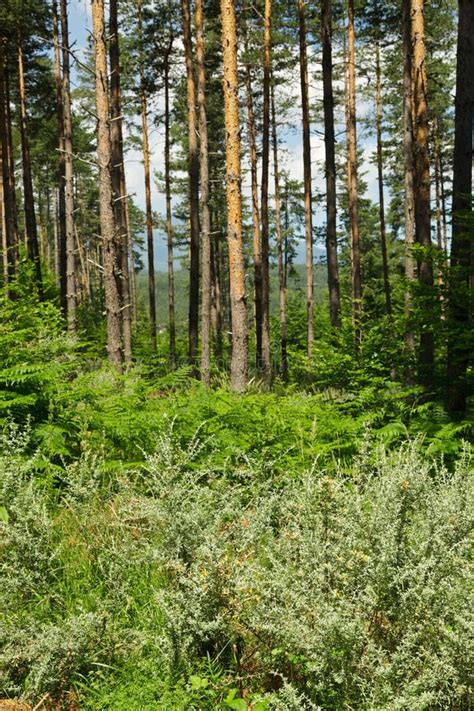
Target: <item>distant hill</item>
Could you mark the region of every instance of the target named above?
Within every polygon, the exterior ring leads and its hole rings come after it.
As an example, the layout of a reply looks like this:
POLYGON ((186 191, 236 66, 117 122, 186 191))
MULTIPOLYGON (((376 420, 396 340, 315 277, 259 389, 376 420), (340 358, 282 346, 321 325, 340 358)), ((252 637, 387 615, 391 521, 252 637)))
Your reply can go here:
MULTIPOLYGON (((178 323, 186 321, 188 312, 189 274, 186 270, 175 269, 175 293, 176 315, 178 323)), ((160 270, 155 273, 156 287, 157 319, 158 325, 166 325, 168 318, 167 291, 167 273, 160 270)), ((305 290, 305 266, 301 264, 295 264, 292 269, 288 282, 289 291, 305 290)), ((315 299, 318 303, 325 297, 326 289, 326 269, 324 265, 315 265, 314 273, 315 279, 315 299)), ((272 315, 278 315, 278 276, 276 268, 272 267, 270 275, 270 307, 272 315)), ((139 303, 145 305, 147 301, 147 275, 143 272, 137 275, 137 287, 139 303)))

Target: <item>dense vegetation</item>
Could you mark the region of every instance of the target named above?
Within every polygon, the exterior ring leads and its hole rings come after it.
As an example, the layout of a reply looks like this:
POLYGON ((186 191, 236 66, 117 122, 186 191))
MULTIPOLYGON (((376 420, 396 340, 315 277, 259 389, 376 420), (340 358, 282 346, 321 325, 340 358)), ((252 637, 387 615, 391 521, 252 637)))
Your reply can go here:
POLYGON ((471 0, 260 1, 249 5, 228 0, 90 1, 90 40, 79 23, 78 4, 64 0, 5 0, 0 7, 0 534, 0 708, 12 711, 129 709, 269 711, 275 710, 464 711, 474 708, 472 626, 474 579, 472 245, 472 117, 474 113, 474 5, 471 0), (164 236, 167 271, 156 270, 157 235, 164 236), (144 194, 129 194, 138 174, 144 194))

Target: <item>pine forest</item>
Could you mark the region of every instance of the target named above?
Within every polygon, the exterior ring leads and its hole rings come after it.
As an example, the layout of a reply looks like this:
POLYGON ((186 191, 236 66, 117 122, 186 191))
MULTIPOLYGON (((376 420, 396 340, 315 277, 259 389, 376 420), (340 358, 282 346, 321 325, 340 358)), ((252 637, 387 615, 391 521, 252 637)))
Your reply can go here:
POLYGON ((469 711, 474 708, 474 458, 474 161, 474 0, 0 0, 0 711, 469 711))

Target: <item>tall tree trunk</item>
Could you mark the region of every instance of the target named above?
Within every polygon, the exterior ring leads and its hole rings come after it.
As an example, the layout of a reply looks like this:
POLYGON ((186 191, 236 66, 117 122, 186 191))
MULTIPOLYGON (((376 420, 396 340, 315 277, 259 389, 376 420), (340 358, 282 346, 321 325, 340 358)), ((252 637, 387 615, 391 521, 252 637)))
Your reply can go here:
POLYGON ((210 384, 211 306, 211 225, 209 203, 209 168, 206 102, 205 52, 203 18, 203 0, 195 0, 196 49, 198 88, 199 124, 200 148, 200 183, 201 205, 201 244, 202 250, 201 259, 202 299, 201 332, 201 364, 200 371, 202 381, 208 388, 210 384))
MULTIPOLYGON (((413 303, 412 292, 415 279, 415 265, 413 255, 413 247, 415 239, 414 179, 413 144, 413 70, 411 32, 411 0, 403 0, 402 4, 403 22, 403 51, 404 57, 403 80, 404 162, 405 216, 405 277, 407 284, 407 288, 405 296, 405 312, 407 324, 405 335, 405 343, 408 353, 414 355, 415 346, 412 321, 413 303)), ((411 368, 407 369, 406 378, 409 383, 412 379, 411 368)))
POLYGON ((19 262, 19 241, 18 220, 17 197, 16 191, 15 162, 12 129, 13 124, 11 112, 10 89, 10 81, 8 61, 6 59, 4 68, 5 78, 5 105, 6 119, 7 153, 9 165, 8 173, 10 185, 11 206, 13 235, 13 239, 11 249, 15 265, 19 262))
POLYGON ((182 12, 183 38, 187 81, 188 136, 189 205, 190 215, 190 278, 189 301, 189 319, 188 326, 189 332, 188 355, 190 365, 196 365, 198 345, 199 297, 199 155, 197 137, 196 92, 193 64, 193 52, 191 34, 191 23, 190 0, 181 0, 182 12))
POLYGON ((361 323, 362 311, 362 291, 361 268, 360 235, 358 205, 357 138, 356 107, 355 43, 354 10, 354 0, 349 0, 348 7, 348 45, 347 68, 348 79, 347 84, 347 119, 348 175, 349 215, 351 239, 352 296, 352 310, 356 350, 360 347, 362 335, 361 323))
POLYGON ((271 378, 270 309, 269 305, 270 301, 269 292, 270 288, 269 279, 269 211, 268 207, 270 138, 270 90, 271 68, 271 15, 272 7, 271 0, 265 0, 264 8, 264 55, 263 78, 263 107, 261 197, 261 270, 262 292, 262 356, 260 367, 264 381, 268 383, 271 378))
POLYGON ((449 305, 448 376, 448 407, 451 412, 465 412, 468 394, 467 370, 472 358, 472 325, 469 304, 470 273, 472 266, 472 228, 466 222, 462 213, 472 212, 472 163, 473 159, 472 130, 474 111, 474 3, 470 0, 459 0, 459 13, 455 113, 455 138, 453 172, 452 233, 450 271, 449 305))
POLYGON ((110 94, 112 169, 111 173, 114 202, 114 213, 116 229, 118 287, 121 299, 121 308, 124 360, 128 363, 132 358, 132 341, 128 257, 128 246, 129 242, 127 226, 126 209, 127 196, 124 163, 120 75, 120 52, 118 26, 118 0, 110 0, 109 7, 109 46, 110 68, 110 94))
POLYGON ((238 96, 237 44, 235 11, 234 0, 221 0, 221 20, 222 24, 224 111, 226 138, 227 219, 232 331, 231 388, 235 391, 242 391, 246 388, 247 380, 248 357, 247 346, 248 339, 245 291, 245 268, 243 248, 241 176, 240 135, 238 96))
POLYGON ((286 382, 288 378, 287 335, 286 310, 286 285, 283 246, 283 238, 281 220, 281 201, 279 175, 278 143, 274 89, 273 83, 271 89, 272 136, 273 161, 274 173, 275 207, 275 229, 277 245, 277 256, 279 280, 279 309, 280 331, 281 367, 280 371, 282 379, 286 382))
POLYGON ((222 237, 220 230, 216 229, 218 225, 218 221, 216 220, 213 228, 214 238, 211 243, 212 251, 212 318, 215 342, 214 347, 214 351, 216 359, 221 359, 223 350, 222 327, 222 300, 221 296, 222 292, 221 283, 220 258, 220 240, 222 237))
POLYGON ((382 259, 384 289, 386 313, 390 315, 392 313, 391 296, 387 250, 384 196, 383 161, 382 134, 382 112, 381 79, 380 44, 379 40, 376 41, 376 83, 375 92, 377 159, 378 189, 379 195, 379 214, 380 236, 382 259))
POLYGON ((425 57, 424 24, 424 0, 412 0, 411 18, 412 24, 413 68, 414 150, 414 163, 415 167, 414 182, 415 232, 416 242, 423 248, 423 253, 418 260, 418 277, 422 293, 421 312, 422 316, 419 359, 419 381, 426 387, 431 387, 433 380, 434 350, 434 337, 432 321, 433 303, 433 271, 431 255, 429 251, 431 247, 430 171, 429 148, 429 130, 426 94, 427 90, 425 57))
POLYGON ((97 126, 97 147, 99 170, 99 198, 103 269, 105 296, 107 335, 107 348, 109 361, 121 370, 122 360, 120 317, 120 301, 115 272, 116 263, 115 242, 115 231, 111 174, 112 166, 112 154, 110 136, 109 103, 107 84, 107 56, 103 0, 91 0, 95 64, 95 83, 97 126))
POLYGON ((10 172, 11 166, 9 152, 9 144, 8 113, 6 107, 7 98, 6 93, 6 58, 5 43, 0 40, 0 141, 2 149, 1 154, 2 183, 3 191, 4 238, 3 238, 6 251, 5 255, 7 270, 7 279, 9 283, 14 279, 16 271, 16 259, 17 255, 16 242, 16 232, 13 201, 12 190, 12 184, 10 172))
POLYGON ((254 280, 254 303, 256 338, 256 368, 259 369, 262 361, 262 271, 261 238, 258 191, 257 153, 256 140, 256 132, 253 102, 253 93, 251 71, 251 66, 247 62, 245 74, 247 106, 247 129, 249 149, 251 180, 252 208, 253 240, 254 280))
POLYGON ((335 152, 334 106, 332 64, 332 0, 322 0, 321 9, 322 50, 323 91, 324 119, 325 162, 326 190, 326 247, 328 280, 330 320, 333 327, 340 327, 340 291, 337 246, 336 205, 336 175, 335 152))
POLYGON ((62 88, 64 133, 65 169, 65 212, 66 234, 66 278, 67 300, 67 325, 69 333, 75 333, 77 328, 76 317, 76 303, 77 299, 76 288, 75 243, 74 210, 74 188, 72 134, 72 124, 70 86, 69 38, 68 25, 67 0, 60 0, 62 36, 62 45, 63 51, 62 56, 63 72, 62 77, 63 81, 62 88))
MULTIPOLYGON (((1 240, 2 262, 2 286, 6 286, 8 283, 8 254, 7 233, 5 209, 5 201, 3 187, 3 145, 1 137, 1 129, 0 132, 0 226, 1 240)), ((0 122, 2 119, 2 111, 0 107, 0 122)), ((0 101, 2 101, 2 92, 0 88, 0 101)), ((1 76, 1 69, 0 72, 0 81, 2 81, 1 76)))
POLYGON ((306 300, 307 322, 307 354, 311 358, 314 344, 314 283, 313 256, 312 179, 309 110, 307 53, 306 39, 305 0, 298 0, 299 43, 300 59, 300 72, 301 94, 303 137, 304 196, 305 221, 306 261, 306 300))
MULTIPOLYGON (((143 52, 141 48, 140 53, 140 93, 142 128, 142 144, 144 167, 145 195, 146 228, 147 236, 148 274, 148 285, 149 307, 150 326, 151 348, 154 353, 157 349, 157 338, 155 273, 154 264, 154 247, 153 224, 151 197, 150 158, 148 128, 148 111, 145 81, 144 64, 143 52)), ((138 28, 140 43, 143 43, 141 0, 139 0, 138 11, 138 28)))
POLYGON ((43 299, 43 290, 37 226, 36 220, 32 177, 30 149, 28 131, 28 119, 26 105, 26 95, 22 41, 20 31, 18 31, 17 40, 18 62, 18 81, 21 143, 22 151, 23 186, 26 236, 28 257, 34 266, 36 285, 38 290, 39 298, 43 299))
POLYGON ((52 0, 53 38, 55 67, 56 112, 58 127, 58 184, 57 207, 57 233, 56 248, 57 274, 60 292, 60 303, 63 314, 67 315, 67 291, 66 274, 67 270, 66 255, 65 178, 65 155, 63 110, 62 79, 60 57, 59 20, 56 0, 52 0))
POLYGON ((171 207, 171 180, 170 157, 170 88, 169 73, 170 65, 169 60, 171 49, 171 44, 165 58, 164 73, 165 105, 165 143, 164 150, 165 184, 166 220, 167 246, 168 272, 168 301, 169 323, 169 355, 171 368, 174 368, 176 364, 176 331, 175 308, 174 267, 173 242, 172 212, 171 207))
POLYGON ((135 257, 133 245, 133 238, 130 221, 129 210, 129 203, 128 198, 125 201, 125 215, 128 240, 128 244, 129 272, 129 284, 131 303, 131 315, 132 321, 135 325, 137 321, 137 292, 135 266, 135 257))

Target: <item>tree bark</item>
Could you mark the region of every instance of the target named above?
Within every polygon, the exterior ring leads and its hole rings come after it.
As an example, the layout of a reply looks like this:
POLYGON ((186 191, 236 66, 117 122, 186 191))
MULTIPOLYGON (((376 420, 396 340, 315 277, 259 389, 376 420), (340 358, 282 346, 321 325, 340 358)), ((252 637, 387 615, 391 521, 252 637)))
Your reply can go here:
POLYGON ((116 262, 112 181, 111 177, 112 163, 112 154, 110 136, 109 101, 107 82, 107 57, 103 0, 91 0, 95 64, 95 83, 97 126, 97 149, 99 169, 99 198, 104 287, 105 293, 107 336, 107 348, 109 361, 120 370, 122 366, 121 332, 120 325, 120 301, 115 272, 116 262))
POLYGON ((62 61, 63 67, 62 80, 63 120, 64 126, 65 176, 65 213, 66 235, 66 273, 67 325, 69 333, 75 333, 77 328, 76 317, 76 303, 77 299, 76 286, 75 243, 74 210, 74 189, 72 133, 72 124, 70 86, 69 38, 68 25, 67 0, 60 0, 62 36, 62 61))
POLYGON ((245 268, 243 248, 241 176, 240 135, 238 96, 237 47, 236 23, 234 0, 221 0, 221 11, 223 58, 224 75, 223 79, 224 97, 224 111, 226 138, 226 184, 230 292, 232 332, 231 387, 235 391, 241 392, 246 388, 248 360, 247 345, 248 338, 247 327, 247 316, 245 296, 245 268))
POLYGON ((261 272, 262 294, 262 349, 260 369, 264 381, 268 384, 271 378, 271 361, 269 292, 270 288, 269 279, 269 212, 268 207, 270 140, 270 87, 271 65, 271 15, 272 7, 271 0, 265 0, 264 7, 264 55, 263 78, 263 113, 262 136, 262 162, 261 185, 261 272))
POLYGON ((256 367, 258 371, 262 360, 262 269, 261 238, 258 191, 257 154, 256 139, 256 132, 253 102, 253 90, 250 64, 246 64, 245 76, 247 107, 247 128, 250 162, 252 206, 253 244, 254 278, 254 299, 256 346, 256 367))
POLYGON ((210 386, 211 324, 211 232, 209 201, 209 168, 206 101, 205 51, 203 19, 203 5, 202 0, 195 1, 196 47, 197 70, 198 80, 199 133, 200 141, 200 184, 201 206, 201 277, 202 281, 201 318, 201 362, 200 373, 202 382, 208 387, 210 386))
POLYGON ((165 181, 166 222, 167 244, 168 274, 168 301, 169 323, 169 352, 170 364, 173 369, 176 365, 176 331, 175 308, 174 267, 173 244, 173 235, 171 201, 171 180, 170 157, 170 104, 169 57, 171 50, 171 44, 169 50, 165 58, 164 73, 165 105, 165 144, 164 149, 165 181))
POLYGON ((11 168, 9 152, 9 141, 8 118, 6 106, 7 99, 6 92, 6 60, 5 43, 0 40, 0 140, 2 149, 1 154, 2 163, 1 165, 2 173, 4 229, 4 238, 7 278, 8 284, 14 279, 16 272, 17 251, 16 234, 12 189, 12 184, 10 172, 11 168))
POLYGON ((309 110, 307 53, 306 38, 305 5, 304 0, 298 0, 299 45, 300 63, 301 100, 302 112, 303 142, 304 192, 305 224, 306 259, 306 301, 307 323, 307 350, 308 358, 312 356, 314 340, 314 281, 313 258, 313 228, 312 205, 312 179, 309 110))
POLYGON ((434 351, 434 337, 432 319, 434 305, 433 301, 433 269, 430 251, 431 245, 430 171, 428 110, 426 94, 427 90, 424 29, 424 0, 412 0, 411 16, 412 26, 413 65, 414 155, 415 174, 414 179, 415 237, 418 244, 424 249, 418 260, 418 277, 421 294, 420 312, 422 317, 419 358, 419 380, 427 388, 432 387, 433 379, 434 351))
POLYGON ((340 317, 340 290, 337 249, 336 202, 336 175, 335 152, 334 106, 332 64, 332 0, 322 0, 321 9, 322 52, 323 90, 324 122, 325 159, 326 195, 326 246, 328 281, 330 321, 333 327, 339 328, 341 324, 340 317))
POLYGON ((379 219, 381 248, 386 314, 391 315, 392 311, 387 246, 385 216, 384 193, 383 164, 382 131, 382 108, 381 85, 380 41, 376 40, 376 83, 375 92, 377 159, 378 189, 379 195, 379 219))
POLYGON ((16 189, 15 166, 14 150, 12 130, 13 123, 11 112, 10 89, 10 73, 7 59, 5 58, 4 72, 5 82, 4 90, 5 94, 6 130, 7 143, 6 141, 8 163, 9 163, 8 173, 10 186, 11 206, 11 214, 13 233, 13 239, 11 247, 12 257, 16 266, 19 260, 19 242, 18 219, 17 198, 16 189))
POLYGON ((188 334, 189 332, 188 357, 191 367, 196 365, 198 346, 199 305, 199 155, 197 137, 196 92, 193 63, 193 52, 191 34, 191 23, 190 0, 181 0, 183 39, 187 81, 188 136, 188 165, 189 187, 190 233, 190 278, 188 334))
POLYGON ((281 220, 281 200, 279 176, 278 143, 274 88, 273 83, 271 85, 272 140, 274 177, 275 203, 275 229, 277 245, 277 256, 279 280, 279 309, 280 331, 281 366, 280 370, 281 376, 285 383, 288 379, 287 334, 286 311, 286 280, 283 249, 283 238, 281 220))
POLYGON ((22 153, 23 184, 27 254, 34 267, 36 285, 40 299, 43 299, 43 290, 37 226, 36 219, 31 164, 31 160, 28 130, 28 118, 26 106, 26 95, 23 52, 21 34, 18 30, 17 40, 18 62, 18 85, 19 99, 20 129, 22 153))
POLYGON ((347 117, 348 177, 349 213, 351 241, 352 294, 352 311, 356 351, 360 348, 362 336, 362 289, 359 218, 358 209, 358 181, 357 148, 356 94, 354 7, 354 0, 349 0, 348 7, 348 45, 347 68, 348 79, 347 84, 347 117))
POLYGON ((448 384, 447 402, 450 412, 464 412, 467 406, 468 390, 467 370, 472 358, 472 316, 469 307, 470 273, 473 265, 472 234, 463 214, 472 214, 472 163, 473 159, 472 130, 474 111, 474 3, 470 0, 459 0, 459 14, 455 114, 455 133, 453 175, 452 232, 449 289, 449 323, 447 380, 448 384))
POLYGON ((110 0, 109 7, 109 47, 110 69, 111 148, 112 152, 112 169, 111 173, 116 231, 118 289, 120 294, 124 359, 126 363, 131 362, 132 352, 131 308, 130 299, 128 257, 128 248, 129 240, 127 226, 126 211, 127 193, 124 164, 122 118, 121 93, 120 78, 121 74, 118 23, 118 0, 110 0))
MULTIPOLYGON (((140 94, 142 129, 142 144, 144 167, 145 195, 145 206, 147 241, 148 271, 148 286, 150 329, 151 347, 154 353, 157 349, 157 336, 156 332, 157 328, 156 315, 156 295, 154 261, 154 248, 153 221, 151 197, 150 161, 148 127, 148 111, 145 81, 144 64, 143 52, 140 49, 140 58, 139 62, 140 66, 140 94)), ((141 44, 143 40, 142 29, 141 0, 139 0, 138 9, 138 29, 141 44)))
POLYGON ((56 112, 58 127, 58 180, 57 211, 57 238, 56 242, 57 258, 57 274, 60 292, 60 301, 62 312, 66 317, 67 311, 67 289, 66 274, 67 270, 66 255, 65 178, 65 156, 63 111, 62 80, 60 57, 59 21, 56 0, 52 0, 53 38, 55 66, 56 112))
MULTIPOLYGON (((404 57, 403 80, 403 87, 404 157, 405 216, 405 277, 407 284, 405 296, 405 311, 406 321, 405 344, 408 354, 413 355, 415 350, 415 346, 412 322, 413 303, 412 290, 415 279, 415 265, 413 255, 413 247, 415 239, 414 181, 413 138, 413 70, 411 32, 411 0, 403 0, 402 8, 403 18, 403 51, 404 57)), ((406 377, 407 383, 412 380, 411 368, 407 368, 406 377)))

